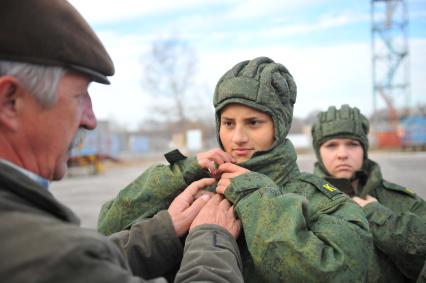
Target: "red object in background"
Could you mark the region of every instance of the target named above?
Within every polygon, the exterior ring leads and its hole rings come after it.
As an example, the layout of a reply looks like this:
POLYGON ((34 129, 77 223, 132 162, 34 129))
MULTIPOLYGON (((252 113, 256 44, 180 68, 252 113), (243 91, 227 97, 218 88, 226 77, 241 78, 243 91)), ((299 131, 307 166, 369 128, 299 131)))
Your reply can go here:
POLYGON ((380 148, 400 148, 401 146, 401 141, 400 137, 396 131, 390 131, 388 132, 378 132, 376 133, 377 141, 377 147, 380 148))

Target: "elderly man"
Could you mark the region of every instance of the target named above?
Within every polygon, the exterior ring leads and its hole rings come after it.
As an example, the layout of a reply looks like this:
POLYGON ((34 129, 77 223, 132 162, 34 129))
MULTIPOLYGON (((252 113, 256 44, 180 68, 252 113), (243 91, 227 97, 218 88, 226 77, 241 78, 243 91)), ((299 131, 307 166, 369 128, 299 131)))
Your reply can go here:
POLYGON ((112 235, 112 241, 92 231, 78 227, 79 221, 73 212, 58 202, 48 190, 48 180, 60 180, 66 172, 66 163, 70 150, 78 141, 81 131, 95 129, 96 121, 87 87, 91 81, 108 84, 107 77, 115 73, 112 61, 99 40, 86 22, 66 0, 3 0, 0 4, 0 229, 0 277, 3 282, 142 282, 146 279, 161 276, 177 267, 182 258, 176 278, 177 282, 202 281, 241 282, 241 261, 235 240, 240 230, 240 223, 236 220, 231 204, 219 196, 200 194, 201 189, 213 183, 215 179, 205 179, 192 183, 171 205, 167 211, 161 211, 150 220, 136 223, 128 230, 112 235), (189 230, 183 251, 180 237, 186 235, 189 230))

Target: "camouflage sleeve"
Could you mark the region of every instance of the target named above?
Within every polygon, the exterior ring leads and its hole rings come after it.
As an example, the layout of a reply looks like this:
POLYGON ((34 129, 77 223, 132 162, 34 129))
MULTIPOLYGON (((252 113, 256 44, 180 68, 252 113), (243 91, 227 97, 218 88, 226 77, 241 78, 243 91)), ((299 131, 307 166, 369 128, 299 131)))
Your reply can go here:
POLYGON ((101 210, 98 221, 98 231, 106 235, 108 235, 128 228, 138 220, 151 217, 161 210, 167 209, 173 199, 188 185, 194 181, 208 176, 207 172, 199 167, 198 163, 195 157, 190 157, 176 162, 170 165, 156 165, 149 168, 122 190, 121 190, 116 198, 104 204, 101 210))
MULTIPOLYGON (((242 222, 248 248, 256 268, 266 282, 365 282, 367 271, 372 252, 372 239, 368 229, 368 223, 362 211, 357 205, 341 194, 336 195, 333 200, 326 199, 321 207, 315 208, 308 199, 301 195, 293 193, 282 193, 276 185, 265 175, 252 172, 235 177, 226 192, 226 197, 235 203, 236 211, 242 222), (245 188, 249 188, 252 192, 247 193, 245 188), (255 182, 258 188, 252 188, 255 182)), ((311 184, 304 183, 298 185, 309 186, 311 184)))
POLYGON ((426 204, 424 200, 416 197, 410 209, 402 213, 396 213, 378 202, 370 204, 364 207, 364 211, 370 224, 370 228, 374 238, 375 245, 392 259, 405 276, 413 280, 417 278, 424 264, 426 257, 426 204))
POLYGON ((113 234, 108 238, 115 243, 125 257, 134 275, 149 279, 162 276, 170 272, 174 272, 178 267, 183 254, 183 249, 181 241, 176 235, 169 213, 166 211, 159 211, 154 217, 140 221, 131 226, 130 230, 124 230, 113 234))
POLYGON ((185 243, 184 254, 180 268, 174 282, 243 282, 242 269, 242 264, 238 246, 232 235, 228 233, 225 229, 215 225, 201 225, 190 231, 185 243))

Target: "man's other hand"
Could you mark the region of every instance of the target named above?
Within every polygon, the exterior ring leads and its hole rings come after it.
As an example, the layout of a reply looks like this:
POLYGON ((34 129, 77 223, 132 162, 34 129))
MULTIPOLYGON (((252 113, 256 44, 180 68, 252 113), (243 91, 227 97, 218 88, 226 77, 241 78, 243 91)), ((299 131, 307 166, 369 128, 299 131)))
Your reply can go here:
POLYGON ((228 200, 224 199, 222 195, 216 194, 210 199, 206 205, 202 208, 200 212, 195 218, 191 225, 190 230, 198 226, 204 224, 214 224, 220 226, 224 228, 236 239, 240 233, 241 228, 241 224, 240 220, 237 220, 235 215, 234 208, 228 200))
POLYGON ((210 185, 214 184, 215 180, 214 178, 205 178, 194 182, 190 185, 179 195, 174 199, 170 206, 168 210, 174 227, 177 235, 179 237, 187 233, 192 222, 197 215, 200 211, 206 204, 211 197, 209 193, 200 193, 203 188, 210 185))

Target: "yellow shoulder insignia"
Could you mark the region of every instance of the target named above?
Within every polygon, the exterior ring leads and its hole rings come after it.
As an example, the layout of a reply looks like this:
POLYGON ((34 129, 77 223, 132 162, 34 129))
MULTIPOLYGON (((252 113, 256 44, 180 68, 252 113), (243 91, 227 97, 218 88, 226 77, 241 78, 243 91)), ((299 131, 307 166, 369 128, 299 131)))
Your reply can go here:
POLYGON ((331 192, 332 192, 336 190, 336 188, 331 185, 332 184, 327 183, 322 185, 322 186, 324 186, 322 187, 331 192))
POLYGON ((337 195, 342 193, 341 191, 330 183, 319 177, 312 174, 306 173, 302 173, 299 175, 299 179, 310 183, 315 186, 318 190, 325 194, 327 197, 332 198, 337 195))
POLYGON ((325 181, 322 181, 319 187, 318 187, 320 191, 321 191, 327 195, 327 196, 331 198, 335 196, 336 195, 341 193, 339 189, 336 188, 336 187, 325 181))

